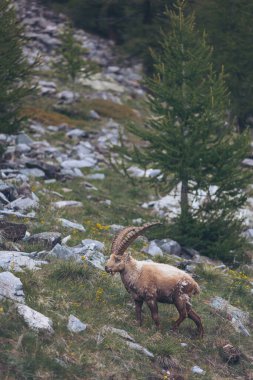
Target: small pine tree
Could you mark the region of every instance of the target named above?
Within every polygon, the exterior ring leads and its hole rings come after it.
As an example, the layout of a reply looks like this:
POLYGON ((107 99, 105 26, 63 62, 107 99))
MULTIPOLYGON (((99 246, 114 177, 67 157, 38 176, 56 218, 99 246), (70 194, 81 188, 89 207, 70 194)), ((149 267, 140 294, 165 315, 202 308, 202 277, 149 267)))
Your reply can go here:
POLYGON ((173 237, 183 244, 200 249, 201 253, 231 260, 242 247, 240 235, 242 224, 235 216, 236 211, 244 204, 246 197, 242 191, 249 181, 249 173, 241 168, 241 161, 248 154, 249 143, 247 134, 237 135, 233 127, 226 122, 229 105, 229 99, 224 80, 224 73, 217 75, 213 70, 211 61, 213 49, 207 45, 205 35, 201 36, 195 28, 194 15, 184 16, 185 1, 178 0, 175 5, 175 11, 166 11, 171 28, 170 32, 162 35, 161 48, 159 54, 152 52, 155 64, 155 75, 146 81, 150 92, 149 101, 152 117, 143 128, 131 126, 130 131, 146 142, 146 148, 139 149, 135 147, 131 154, 132 159, 145 167, 161 168, 163 176, 161 183, 168 189, 181 182, 181 213, 172 226, 173 237), (190 194, 196 195, 200 188, 209 195, 197 211, 189 200, 190 194))
POLYGON ((92 67, 91 63, 84 59, 84 54, 86 50, 84 49, 74 36, 74 31, 72 25, 68 24, 64 29, 60 36, 61 42, 61 46, 59 50, 61 57, 61 62, 56 64, 55 66, 58 72, 65 77, 72 81, 72 84, 75 89, 76 80, 78 76, 82 73, 84 77, 88 78, 94 71, 94 67, 92 67))
POLYGON ((17 20, 15 10, 12 5, 10 0, 1 0, 0 5, 0 89, 0 132, 10 134, 18 131, 22 119, 20 115, 20 108, 25 97, 29 94, 30 90, 27 81, 30 70, 29 66, 23 54, 24 39, 23 28, 17 20))

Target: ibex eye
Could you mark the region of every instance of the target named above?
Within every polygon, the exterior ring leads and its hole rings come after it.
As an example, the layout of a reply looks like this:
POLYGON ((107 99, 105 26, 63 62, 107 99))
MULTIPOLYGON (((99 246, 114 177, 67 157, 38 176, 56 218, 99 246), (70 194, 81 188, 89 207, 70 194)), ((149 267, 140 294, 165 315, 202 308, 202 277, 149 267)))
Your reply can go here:
POLYGON ((115 258, 116 263, 117 262, 120 262, 122 260, 119 258, 115 258))

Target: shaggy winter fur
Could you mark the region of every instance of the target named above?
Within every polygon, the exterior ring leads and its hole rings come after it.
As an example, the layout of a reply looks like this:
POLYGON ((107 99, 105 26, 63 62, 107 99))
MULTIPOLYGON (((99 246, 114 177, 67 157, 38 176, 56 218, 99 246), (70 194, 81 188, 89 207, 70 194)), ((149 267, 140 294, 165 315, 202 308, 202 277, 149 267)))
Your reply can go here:
POLYGON ((159 329, 160 326, 157 302, 174 304, 179 312, 179 317, 172 329, 177 329, 183 320, 187 317, 193 320, 197 326, 199 335, 203 336, 203 328, 200 317, 193 310, 190 303, 191 295, 198 294, 200 290, 198 285, 191 276, 175 267, 168 265, 135 260, 127 253, 122 253, 122 245, 119 239, 123 238, 123 243, 124 249, 127 245, 127 234, 132 243, 134 235, 135 239, 142 232, 153 224, 148 224, 141 227, 134 227, 125 229, 118 234, 119 240, 116 235, 113 241, 112 249, 112 253, 107 263, 105 268, 107 272, 112 274, 119 272, 125 287, 132 296, 135 302, 136 312, 136 318, 140 325, 142 324, 142 315, 141 311, 144 300, 149 307, 151 312, 152 318, 159 329))

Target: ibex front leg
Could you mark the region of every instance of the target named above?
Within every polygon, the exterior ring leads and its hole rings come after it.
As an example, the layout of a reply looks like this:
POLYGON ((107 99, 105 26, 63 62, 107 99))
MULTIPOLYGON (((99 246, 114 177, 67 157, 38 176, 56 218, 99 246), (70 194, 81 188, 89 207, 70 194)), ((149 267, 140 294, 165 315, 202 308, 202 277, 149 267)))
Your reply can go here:
POLYGON ((142 324, 143 319, 142 318, 142 312, 143 300, 137 299, 139 300, 135 300, 135 305, 136 317, 137 321, 139 324, 140 327, 142 324))
POLYGON ((153 300, 149 300, 147 301, 146 301, 149 308, 150 309, 152 318, 155 323, 157 328, 160 329, 160 322, 158 313, 158 309, 157 302, 153 300))

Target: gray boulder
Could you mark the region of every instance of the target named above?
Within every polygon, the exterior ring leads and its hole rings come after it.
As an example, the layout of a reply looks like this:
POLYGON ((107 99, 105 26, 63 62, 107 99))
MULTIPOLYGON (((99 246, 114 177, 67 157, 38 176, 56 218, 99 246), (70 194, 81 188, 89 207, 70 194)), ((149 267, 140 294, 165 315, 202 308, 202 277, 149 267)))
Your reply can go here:
POLYGON ((69 247, 61 246, 60 244, 56 244, 52 250, 48 253, 48 257, 49 256, 64 260, 73 260, 81 263, 82 261, 81 257, 70 248, 69 247))
POLYGON ((161 249, 156 243, 155 241, 151 241, 148 246, 142 249, 142 253, 143 252, 152 256, 163 256, 163 253, 161 249))
POLYGON ((59 208, 72 207, 83 207, 83 206, 82 202, 77 201, 73 201, 69 200, 70 201, 63 201, 53 202, 52 205, 53 207, 57 208, 61 209, 59 208))
POLYGON ((19 198, 9 203, 7 207, 12 209, 15 210, 25 211, 31 209, 37 209, 39 206, 39 199, 33 192, 30 197, 19 198))
POLYGON ((104 243, 101 242, 96 240, 90 239, 85 239, 83 240, 82 241, 82 245, 84 248, 85 249, 90 250, 94 250, 103 251, 104 249, 104 243))
POLYGON ((63 227, 79 230, 79 231, 84 232, 86 231, 84 227, 82 227, 84 226, 78 223, 75 223, 66 219, 62 218, 57 219, 59 220, 63 227))
POLYGON ((67 327, 70 332, 78 333, 86 330, 87 329, 87 325, 81 322, 79 319, 72 315, 70 315, 68 321, 68 323, 67 327))
POLYGON ((62 162, 61 165, 64 169, 69 169, 93 167, 96 165, 97 161, 93 156, 88 156, 84 159, 80 160, 75 160, 73 159, 65 161, 62 162))
POLYGON ((37 244, 41 245, 45 248, 52 249, 56 244, 61 243, 61 233, 57 232, 40 232, 42 233, 35 234, 33 235, 28 238, 28 242, 32 244, 37 244))
POLYGON ((243 311, 238 308, 233 306, 226 300, 220 297, 216 296, 217 297, 212 298, 209 303, 212 308, 231 322, 232 326, 234 327, 237 332, 241 333, 246 336, 250 336, 250 334, 245 325, 249 324, 250 320, 250 317, 248 312, 243 311))
POLYGON ((144 347, 137 343, 126 341, 126 344, 132 349, 138 351, 146 356, 151 357, 149 358, 154 358, 154 354, 144 347))
POLYGON ((25 305, 18 304, 17 307, 18 314, 22 317, 23 317, 24 321, 28 324, 29 328, 36 332, 45 332, 50 334, 54 333, 52 320, 40 313, 25 305))
POLYGON ((33 140, 26 134, 25 133, 21 133, 17 135, 16 139, 16 143, 17 145, 22 144, 28 145, 29 146, 33 144, 33 140))
POLYGON ((70 138, 77 139, 88 137, 88 133, 83 130, 76 128, 77 129, 73 129, 69 131, 69 132, 65 135, 70 138))
POLYGON ((5 298, 13 300, 18 302, 23 303, 25 302, 25 298, 23 290, 23 285, 19 278, 14 275, 10 272, 6 271, 8 272, 4 272, 0 273, 0 299, 5 298))
POLYGON ((27 268, 33 270, 41 269, 39 267, 43 264, 47 264, 47 262, 45 261, 34 260, 30 257, 28 253, 23 252, 11 251, 0 251, 0 268, 10 271, 9 270, 18 272, 22 272, 22 268, 27 268))
POLYGON ((169 239, 164 239, 160 240, 156 239, 154 241, 158 247, 162 250, 163 253, 168 254, 180 255, 181 251, 181 247, 176 241, 169 239))

